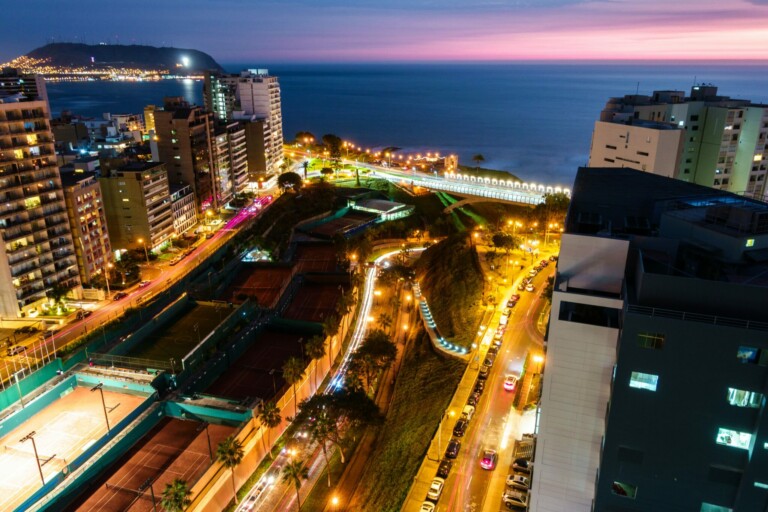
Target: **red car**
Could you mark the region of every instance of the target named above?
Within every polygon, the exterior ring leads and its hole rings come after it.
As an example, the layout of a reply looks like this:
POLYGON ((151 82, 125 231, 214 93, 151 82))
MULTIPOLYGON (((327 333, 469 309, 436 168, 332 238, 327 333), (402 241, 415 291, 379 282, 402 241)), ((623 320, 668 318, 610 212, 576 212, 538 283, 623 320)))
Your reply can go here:
POLYGON ((516 387, 518 380, 517 376, 511 375, 507 375, 505 378, 504 383, 503 385, 505 390, 510 391, 514 391, 516 387))

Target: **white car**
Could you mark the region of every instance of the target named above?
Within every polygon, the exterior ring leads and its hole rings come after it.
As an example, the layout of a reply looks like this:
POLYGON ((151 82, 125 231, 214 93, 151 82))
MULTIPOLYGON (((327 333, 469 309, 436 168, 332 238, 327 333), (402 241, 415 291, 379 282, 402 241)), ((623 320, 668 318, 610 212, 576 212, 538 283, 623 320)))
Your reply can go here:
POLYGON ((504 382, 503 386, 505 390, 510 391, 514 391, 517 385, 518 381, 518 380, 517 376, 513 375, 507 375, 504 382))
POLYGON ((435 502, 439 500, 441 494, 444 486, 445 480, 439 477, 435 477, 433 480, 427 493, 427 499, 435 502))
POLYGON ((528 504, 528 494, 523 492, 515 491, 507 491, 503 494, 502 499, 503 503, 509 508, 526 508, 528 504))
POLYGON ((461 417, 470 420, 474 414, 476 408, 470 405, 465 405, 461 414, 461 417))
POLYGON ((506 480, 506 486, 527 491, 530 487, 530 481, 528 477, 523 475, 513 474, 509 474, 506 480))
POLYGON ((530 284, 526 285, 525 290, 529 292, 533 292, 535 288, 534 288, 533 284, 529 283, 530 284))
POLYGON ((434 512, 435 508, 434 504, 428 501, 424 501, 426 502, 423 502, 419 510, 419 512, 434 512))

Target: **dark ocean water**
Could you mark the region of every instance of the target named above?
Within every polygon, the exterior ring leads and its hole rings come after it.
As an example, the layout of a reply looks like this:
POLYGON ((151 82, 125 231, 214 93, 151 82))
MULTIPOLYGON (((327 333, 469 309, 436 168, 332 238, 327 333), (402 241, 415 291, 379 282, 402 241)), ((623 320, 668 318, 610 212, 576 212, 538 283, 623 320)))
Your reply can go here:
MULTIPOLYGON (((663 89, 689 90, 695 81, 717 84, 721 94, 768 103, 768 66, 689 64, 544 64, 456 64, 234 65, 226 66, 233 72, 249 67, 268 67, 271 74, 280 76, 285 137, 291 139, 296 132, 306 130, 317 136, 331 132, 366 147, 396 146, 409 150, 459 153, 461 162, 472 165, 471 156, 477 153, 484 155, 487 167, 507 170, 529 181, 570 186, 578 166, 587 162, 593 124, 609 97, 663 89)), ((145 83, 98 82, 48 84, 48 90, 53 113, 66 109, 82 115, 99 116, 104 112, 141 112, 146 104, 162 104, 163 96, 180 95, 202 105, 202 81, 166 81, 145 83)))

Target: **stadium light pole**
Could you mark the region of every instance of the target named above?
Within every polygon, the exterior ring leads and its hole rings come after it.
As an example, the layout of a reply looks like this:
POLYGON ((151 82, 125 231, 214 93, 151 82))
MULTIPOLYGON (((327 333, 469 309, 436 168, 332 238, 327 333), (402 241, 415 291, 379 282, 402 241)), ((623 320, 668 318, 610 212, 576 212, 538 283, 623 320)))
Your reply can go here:
POLYGON ((208 422, 204 422, 198 427, 197 432, 200 432, 201 430, 205 430, 207 439, 207 443, 211 462, 213 462, 213 457, 211 441, 208 428, 209 427, 209 423, 208 422))
POLYGON ((32 431, 22 438, 20 440, 22 443, 26 441, 31 440, 34 454, 42 484, 45 485, 45 482, 37 451, 35 442, 34 437, 36 435, 36 431, 32 431))
POLYGON ((97 390, 100 392, 107 429, 108 436, 110 433, 110 426, 104 397, 103 392, 103 384, 104 383, 100 382, 89 391, 93 392, 97 390))
POLYGON ((152 479, 148 478, 142 485, 140 489, 141 491, 145 491, 148 487, 149 488, 151 496, 153 511, 157 512, 156 502, 153 488, 152 483, 152 479))

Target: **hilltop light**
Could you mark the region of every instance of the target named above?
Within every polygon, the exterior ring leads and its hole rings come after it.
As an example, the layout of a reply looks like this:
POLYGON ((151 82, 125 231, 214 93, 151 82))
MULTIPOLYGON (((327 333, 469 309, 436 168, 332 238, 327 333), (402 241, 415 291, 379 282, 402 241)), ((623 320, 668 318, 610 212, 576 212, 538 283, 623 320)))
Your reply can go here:
POLYGON ((184 67, 189 67, 190 61, 188 57, 184 56, 183 56, 181 60, 184 67))

